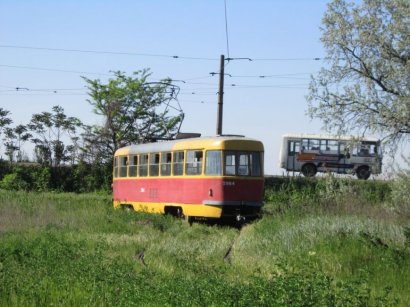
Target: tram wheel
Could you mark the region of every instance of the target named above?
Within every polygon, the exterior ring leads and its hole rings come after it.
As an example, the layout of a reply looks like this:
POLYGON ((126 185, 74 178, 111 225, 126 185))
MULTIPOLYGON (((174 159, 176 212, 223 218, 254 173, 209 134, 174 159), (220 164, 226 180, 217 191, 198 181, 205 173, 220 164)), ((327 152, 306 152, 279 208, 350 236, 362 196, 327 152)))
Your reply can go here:
POLYGON ((192 226, 194 218, 191 216, 184 216, 184 220, 189 223, 190 226, 192 226))

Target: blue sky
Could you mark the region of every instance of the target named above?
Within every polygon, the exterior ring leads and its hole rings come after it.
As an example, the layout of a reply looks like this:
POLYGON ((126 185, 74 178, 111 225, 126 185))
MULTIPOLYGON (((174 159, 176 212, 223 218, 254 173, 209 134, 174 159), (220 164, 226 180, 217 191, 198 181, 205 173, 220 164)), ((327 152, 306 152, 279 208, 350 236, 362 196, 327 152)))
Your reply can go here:
POLYGON ((225 77, 223 133, 241 134, 264 141, 265 149, 265 173, 270 174, 281 174, 277 164, 282 134, 293 132, 320 133, 321 123, 316 120, 312 121, 306 114, 307 107, 306 98, 310 74, 317 73, 324 61, 313 59, 325 57, 324 51, 320 42, 320 25, 328 1, 318 0, 276 0, 256 1, 226 0, 227 9, 228 41, 225 29, 224 0, 196 1, 166 1, 162 0, 128 1, 22 1, 1 0, 0 5, 0 106, 11 112, 15 124, 27 124, 32 114, 51 110, 52 106, 61 105, 67 115, 79 117, 86 124, 101 123, 103 119, 93 114, 92 108, 86 101, 87 93, 82 76, 93 79, 108 80, 111 71, 121 70, 129 74, 140 69, 151 68, 153 82, 168 77, 179 81, 175 83, 181 87, 178 100, 186 116, 181 130, 185 132, 199 132, 203 135, 214 135, 216 131, 218 76, 211 76, 209 72, 218 72, 220 55, 233 58, 251 58, 252 60, 233 60, 226 64, 225 73, 232 75, 225 77), (16 87, 29 89, 16 91, 16 87))

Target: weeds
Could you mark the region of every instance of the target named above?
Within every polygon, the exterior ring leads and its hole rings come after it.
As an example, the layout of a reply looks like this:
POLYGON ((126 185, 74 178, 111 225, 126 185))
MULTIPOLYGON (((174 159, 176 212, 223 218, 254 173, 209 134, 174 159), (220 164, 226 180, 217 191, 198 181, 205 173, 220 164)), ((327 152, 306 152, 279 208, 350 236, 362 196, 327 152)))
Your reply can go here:
POLYGON ((84 306, 131 306, 136 305, 209 306, 390 306, 410 304, 410 227, 407 221, 385 206, 390 203, 389 188, 379 182, 361 184, 329 178, 325 181, 310 180, 305 184, 298 180, 267 187, 264 214, 261 219, 245 226, 241 229, 196 223, 191 226, 184 221, 167 216, 112 210, 110 195, 42 193, 0 191, 0 306, 84 306), (372 202, 373 193, 380 197, 372 202))

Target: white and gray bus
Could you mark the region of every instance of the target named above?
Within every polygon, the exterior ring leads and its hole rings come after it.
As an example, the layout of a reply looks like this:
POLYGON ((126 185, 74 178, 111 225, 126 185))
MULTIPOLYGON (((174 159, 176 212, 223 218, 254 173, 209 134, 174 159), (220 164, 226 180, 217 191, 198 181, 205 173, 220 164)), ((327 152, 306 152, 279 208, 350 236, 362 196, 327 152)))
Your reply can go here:
POLYGON ((296 172, 300 172, 307 177, 311 177, 315 176, 317 172, 332 172, 344 174, 354 174, 360 179, 368 179, 371 174, 380 174, 382 167, 382 153, 379 139, 374 138, 370 138, 347 136, 323 135, 319 134, 287 134, 283 136, 280 154, 280 167, 288 171, 296 172))

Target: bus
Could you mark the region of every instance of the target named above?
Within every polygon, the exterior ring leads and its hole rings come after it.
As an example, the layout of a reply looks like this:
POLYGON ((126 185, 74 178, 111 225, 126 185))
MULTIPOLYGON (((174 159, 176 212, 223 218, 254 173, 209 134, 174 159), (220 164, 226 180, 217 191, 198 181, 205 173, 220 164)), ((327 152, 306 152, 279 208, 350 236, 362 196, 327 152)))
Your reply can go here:
POLYGON ((300 172, 307 177, 313 177, 319 172, 331 172, 343 174, 355 174, 357 178, 365 180, 369 178, 371 174, 377 175, 381 173, 382 167, 382 154, 380 140, 373 138, 346 136, 325 135, 311 134, 287 134, 283 136, 280 154, 280 167, 287 171, 300 172))
POLYGON ((264 150, 263 144, 259 141, 241 136, 216 136, 214 137, 198 137, 134 145, 121 148, 116 151, 114 156, 113 179, 113 206, 153 213, 170 214, 185 218, 191 221, 197 218, 231 218, 241 221, 258 217, 263 204, 264 182, 263 166, 264 150))

